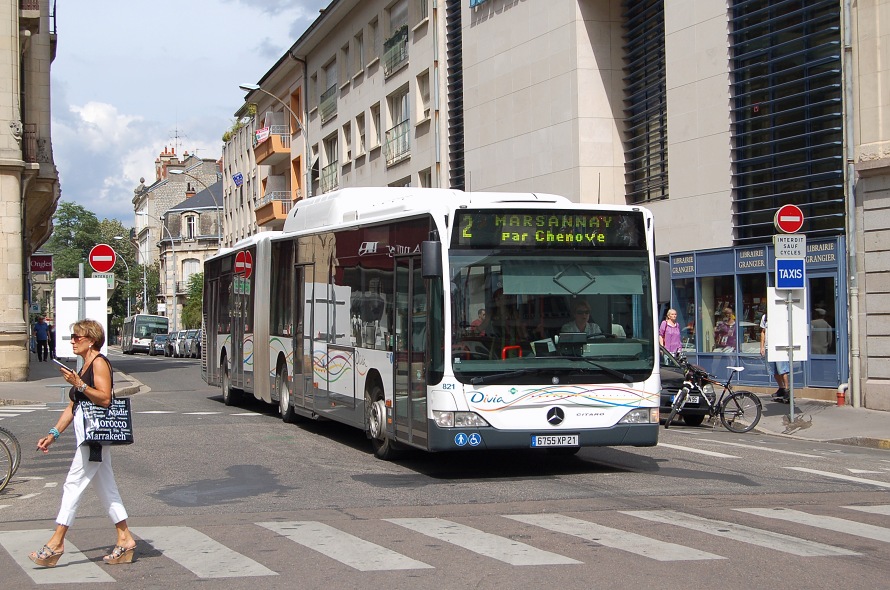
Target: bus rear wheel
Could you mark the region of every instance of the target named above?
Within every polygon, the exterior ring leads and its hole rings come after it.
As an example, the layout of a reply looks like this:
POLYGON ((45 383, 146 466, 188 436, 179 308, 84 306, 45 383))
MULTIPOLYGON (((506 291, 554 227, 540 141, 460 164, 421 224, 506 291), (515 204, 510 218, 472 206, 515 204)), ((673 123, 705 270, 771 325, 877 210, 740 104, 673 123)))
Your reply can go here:
POLYGON ((398 445, 388 437, 386 430, 386 407, 382 389, 375 384, 365 395, 366 431, 372 443, 375 457, 382 460, 392 460, 398 455, 398 445))
POLYGON ((236 400, 236 394, 231 386, 229 372, 226 357, 223 357, 221 363, 221 384, 223 397, 223 401, 226 406, 232 406, 236 400))
POLYGON ((282 419, 285 423, 294 423, 298 420, 290 398, 290 389, 288 383, 288 372, 286 367, 282 366, 277 373, 276 382, 277 389, 279 396, 279 412, 282 419))

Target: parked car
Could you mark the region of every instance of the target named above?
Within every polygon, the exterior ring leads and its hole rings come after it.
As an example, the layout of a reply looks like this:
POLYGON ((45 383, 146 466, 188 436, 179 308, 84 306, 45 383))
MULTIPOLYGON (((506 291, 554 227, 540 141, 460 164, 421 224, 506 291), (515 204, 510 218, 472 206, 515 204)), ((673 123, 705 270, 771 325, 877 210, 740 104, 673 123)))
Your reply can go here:
POLYGON ((176 358, 182 357, 184 348, 184 342, 187 331, 185 330, 181 330, 175 333, 173 345, 173 351, 172 356, 176 358))
MULTIPOLYGON (((671 410, 671 405, 676 394, 683 387, 684 372, 674 356, 663 347, 661 347, 660 375, 661 379, 660 406, 660 413, 663 419, 667 418, 671 410)), ((696 396, 691 396, 683 407, 681 414, 685 424, 691 426, 700 426, 708 412, 707 404, 696 396)), ((704 387, 704 394, 713 402, 715 398, 715 392, 712 385, 708 384, 704 387)))
POLYGON ((191 330, 187 330, 182 342, 181 347, 181 352, 180 356, 191 358, 193 355, 192 350, 194 346, 194 340, 198 330, 193 329, 191 330))
POLYGON ((201 329, 197 330, 193 340, 190 346, 190 351, 192 358, 201 358, 202 339, 203 333, 201 329))
POLYGON ((154 356, 158 354, 166 355, 166 342, 168 337, 167 334, 155 334, 149 347, 149 355, 154 356))
POLYGON ((170 357, 174 356, 174 348, 175 344, 176 336, 179 333, 175 331, 168 333, 165 343, 165 347, 164 356, 170 357))

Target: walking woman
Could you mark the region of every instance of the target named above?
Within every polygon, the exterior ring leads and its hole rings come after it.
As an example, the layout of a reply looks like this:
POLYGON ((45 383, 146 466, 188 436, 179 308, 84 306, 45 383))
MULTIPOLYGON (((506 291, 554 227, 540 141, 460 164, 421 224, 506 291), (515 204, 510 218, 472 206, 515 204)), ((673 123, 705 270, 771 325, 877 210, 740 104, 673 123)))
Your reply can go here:
POLYGON ((77 509, 84 492, 91 482, 95 482, 95 488, 117 530, 117 538, 114 548, 103 559, 106 564, 131 563, 134 557, 136 544, 127 526, 127 513, 122 503, 112 469, 110 447, 92 443, 84 444, 83 420, 79 402, 86 400, 105 407, 111 405, 113 381, 110 361, 99 352, 105 341, 104 330, 98 322, 86 319, 72 325, 71 341, 73 352, 83 358, 83 368, 80 373, 60 368, 65 380, 72 385, 69 395, 70 403, 48 435, 37 441, 38 449, 46 453, 53 442, 73 423, 77 446, 75 454, 63 488, 61 507, 56 520, 57 526, 50 540, 38 551, 32 552, 28 557, 39 566, 54 567, 63 553, 65 537, 75 518, 77 509))

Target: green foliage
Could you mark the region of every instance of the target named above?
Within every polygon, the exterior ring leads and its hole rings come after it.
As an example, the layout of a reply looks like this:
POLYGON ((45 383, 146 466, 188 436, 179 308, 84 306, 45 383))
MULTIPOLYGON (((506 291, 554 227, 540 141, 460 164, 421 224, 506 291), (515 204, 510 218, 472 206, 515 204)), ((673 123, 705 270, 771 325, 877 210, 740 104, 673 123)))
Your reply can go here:
POLYGON ((83 207, 74 203, 61 201, 53 218, 54 231, 51 237, 45 245, 43 249, 54 254, 54 278, 78 278, 78 266, 82 261, 86 266, 87 271, 86 276, 90 276, 87 260, 90 249, 97 244, 97 238, 100 234, 100 223, 94 214, 83 207))
POLYGON ((195 273, 189 278, 186 302, 183 307, 182 320, 185 329, 196 329, 201 327, 202 323, 203 287, 203 273, 195 273))

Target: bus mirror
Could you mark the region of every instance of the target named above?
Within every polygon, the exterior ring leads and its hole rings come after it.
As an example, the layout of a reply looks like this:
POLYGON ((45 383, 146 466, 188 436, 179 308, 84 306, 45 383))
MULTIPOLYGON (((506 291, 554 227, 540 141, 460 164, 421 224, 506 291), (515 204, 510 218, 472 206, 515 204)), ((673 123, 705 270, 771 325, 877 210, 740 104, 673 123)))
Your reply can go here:
POLYGON ((441 257, 442 253, 441 242, 437 241, 423 241, 421 247, 421 256, 422 276, 424 279, 433 278, 441 278, 443 273, 441 257))

